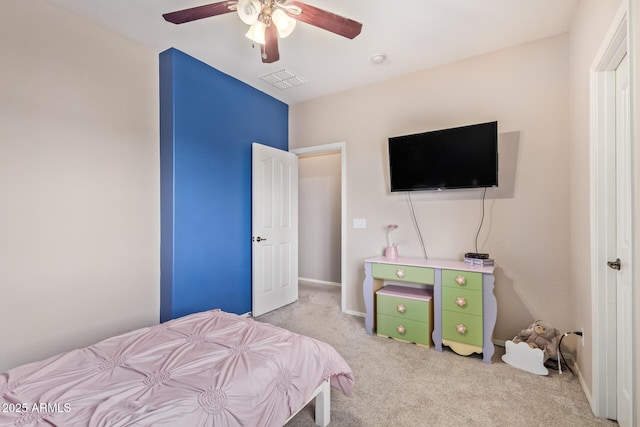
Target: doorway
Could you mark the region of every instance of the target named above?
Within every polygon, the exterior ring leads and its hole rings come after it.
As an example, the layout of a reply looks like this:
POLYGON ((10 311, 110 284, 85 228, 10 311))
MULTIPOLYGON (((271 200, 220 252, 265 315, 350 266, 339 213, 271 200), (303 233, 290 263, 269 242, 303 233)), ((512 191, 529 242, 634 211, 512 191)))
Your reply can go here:
MULTIPOLYGON (((339 253, 325 254, 323 262, 332 262, 331 259, 337 259, 338 266, 334 268, 339 271, 339 282, 334 282, 335 279, 328 280, 326 279, 317 282, 328 284, 339 284, 341 295, 341 311, 345 313, 346 307, 346 293, 345 289, 346 279, 346 272, 345 268, 346 262, 346 199, 346 147, 344 142, 335 143, 289 150, 293 153, 297 155, 300 160, 307 158, 321 158, 326 155, 326 161, 329 157, 334 158, 339 162, 339 172, 338 176, 340 193, 337 211, 338 218, 336 219, 339 230, 339 244, 336 246, 339 253)), ((327 211, 323 212, 324 215, 315 215, 316 218, 331 215, 329 211, 330 207, 326 205, 327 211)), ((304 251, 304 243, 301 242, 300 248, 304 251)), ((301 269, 301 274, 304 274, 305 269, 301 269)), ((328 250, 335 252, 336 248, 328 250)), ((327 228, 332 226, 324 224, 327 228)), ((301 259, 305 257, 300 255, 301 259)))
POLYGON ((631 210, 631 142, 631 119, 630 96, 628 81, 628 9, 623 4, 596 60, 592 72, 592 108, 593 114, 591 146, 591 198, 592 228, 591 232, 592 274, 593 373, 592 408, 596 416, 616 419, 621 426, 634 426, 634 391, 633 352, 635 335, 632 311, 633 299, 631 295, 632 282, 633 254, 630 246, 625 244, 632 239, 631 235, 634 225, 631 210))

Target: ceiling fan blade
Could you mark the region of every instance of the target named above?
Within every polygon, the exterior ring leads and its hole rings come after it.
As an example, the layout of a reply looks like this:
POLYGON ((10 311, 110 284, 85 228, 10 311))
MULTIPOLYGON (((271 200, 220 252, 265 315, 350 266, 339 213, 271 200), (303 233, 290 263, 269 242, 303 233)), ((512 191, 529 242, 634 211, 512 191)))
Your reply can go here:
POLYGON ((286 6, 295 6, 301 9, 302 13, 298 14, 288 11, 287 14, 291 17, 295 19, 345 37, 351 39, 360 34, 362 28, 362 24, 358 22, 315 7, 298 1, 286 2, 286 6))
POLYGON ((180 24, 197 20, 223 14, 235 11, 237 6, 237 0, 232 0, 230 1, 225 1, 191 8, 168 13, 162 15, 166 21, 176 24, 180 24))
POLYGON ((265 34, 265 44, 260 46, 262 61, 264 63, 271 63, 275 62, 279 60, 278 37, 277 30, 274 24, 272 23, 266 27, 265 34))

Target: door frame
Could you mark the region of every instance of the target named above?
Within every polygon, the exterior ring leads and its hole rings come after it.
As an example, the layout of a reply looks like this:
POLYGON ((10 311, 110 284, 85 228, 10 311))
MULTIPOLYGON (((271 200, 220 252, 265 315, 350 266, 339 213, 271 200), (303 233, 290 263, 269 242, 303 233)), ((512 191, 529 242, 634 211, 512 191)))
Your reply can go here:
MULTIPOLYGON (((615 148, 610 142, 614 140, 616 130, 615 113, 615 70, 623 57, 630 54, 629 35, 628 3, 623 1, 596 57, 591 68, 591 93, 590 182, 591 251, 592 351, 592 387, 591 406, 595 415, 604 418, 615 418, 617 409, 616 350, 616 321, 616 312, 609 307, 616 305, 615 271, 609 268, 605 262, 616 258, 615 224, 616 218, 607 209, 615 200, 615 148)), ((635 325, 632 321, 632 340, 635 335, 635 325)))
POLYGON ((326 144, 292 149, 288 150, 298 156, 302 155, 340 153, 341 157, 341 284, 341 311, 346 313, 346 265, 347 243, 347 165, 346 142, 338 142, 326 144))

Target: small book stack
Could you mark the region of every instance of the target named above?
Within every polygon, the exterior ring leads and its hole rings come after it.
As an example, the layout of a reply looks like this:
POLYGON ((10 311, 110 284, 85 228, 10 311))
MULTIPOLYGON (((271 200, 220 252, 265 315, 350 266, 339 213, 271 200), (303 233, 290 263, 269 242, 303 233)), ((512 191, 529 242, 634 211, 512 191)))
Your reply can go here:
POLYGON ((489 258, 489 254, 481 253, 466 253, 464 257, 464 263, 475 266, 494 266, 494 259, 489 258))

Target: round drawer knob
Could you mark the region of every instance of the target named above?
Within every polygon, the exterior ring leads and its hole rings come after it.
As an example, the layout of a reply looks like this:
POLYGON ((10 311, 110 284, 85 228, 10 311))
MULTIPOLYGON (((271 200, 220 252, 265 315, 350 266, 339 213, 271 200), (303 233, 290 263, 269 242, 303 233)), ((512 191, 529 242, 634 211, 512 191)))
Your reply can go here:
POLYGON ((399 268, 396 272, 396 276, 399 278, 403 278, 405 277, 405 273, 404 270, 400 269, 399 268))
POLYGON ((457 297, 455 301, 456 305, 458 305, 460 307, 464 307, 466 305, 466 301, 464 297, 457 297))
POLYGON ((460 334, 465 334, 467 329, 465 325, 463 324, 460 324, 456 325, 456 332, 460 334))
POLYGON ((406 332, 406 328, 402 325, 398 325, 397 328, 397 332, 402 335, 404 335, 406 332))
POLYGON ((457 284, 462 286, 462 285, 466 284, 466 278, 464 277, 465 276, 460 275, 456 276, 455 280, 457 284))
POLYGON ((405 313, 406 311, 406 307, 402 304, 398 304, 397 307, 397 311, 400 313, 405 313))

